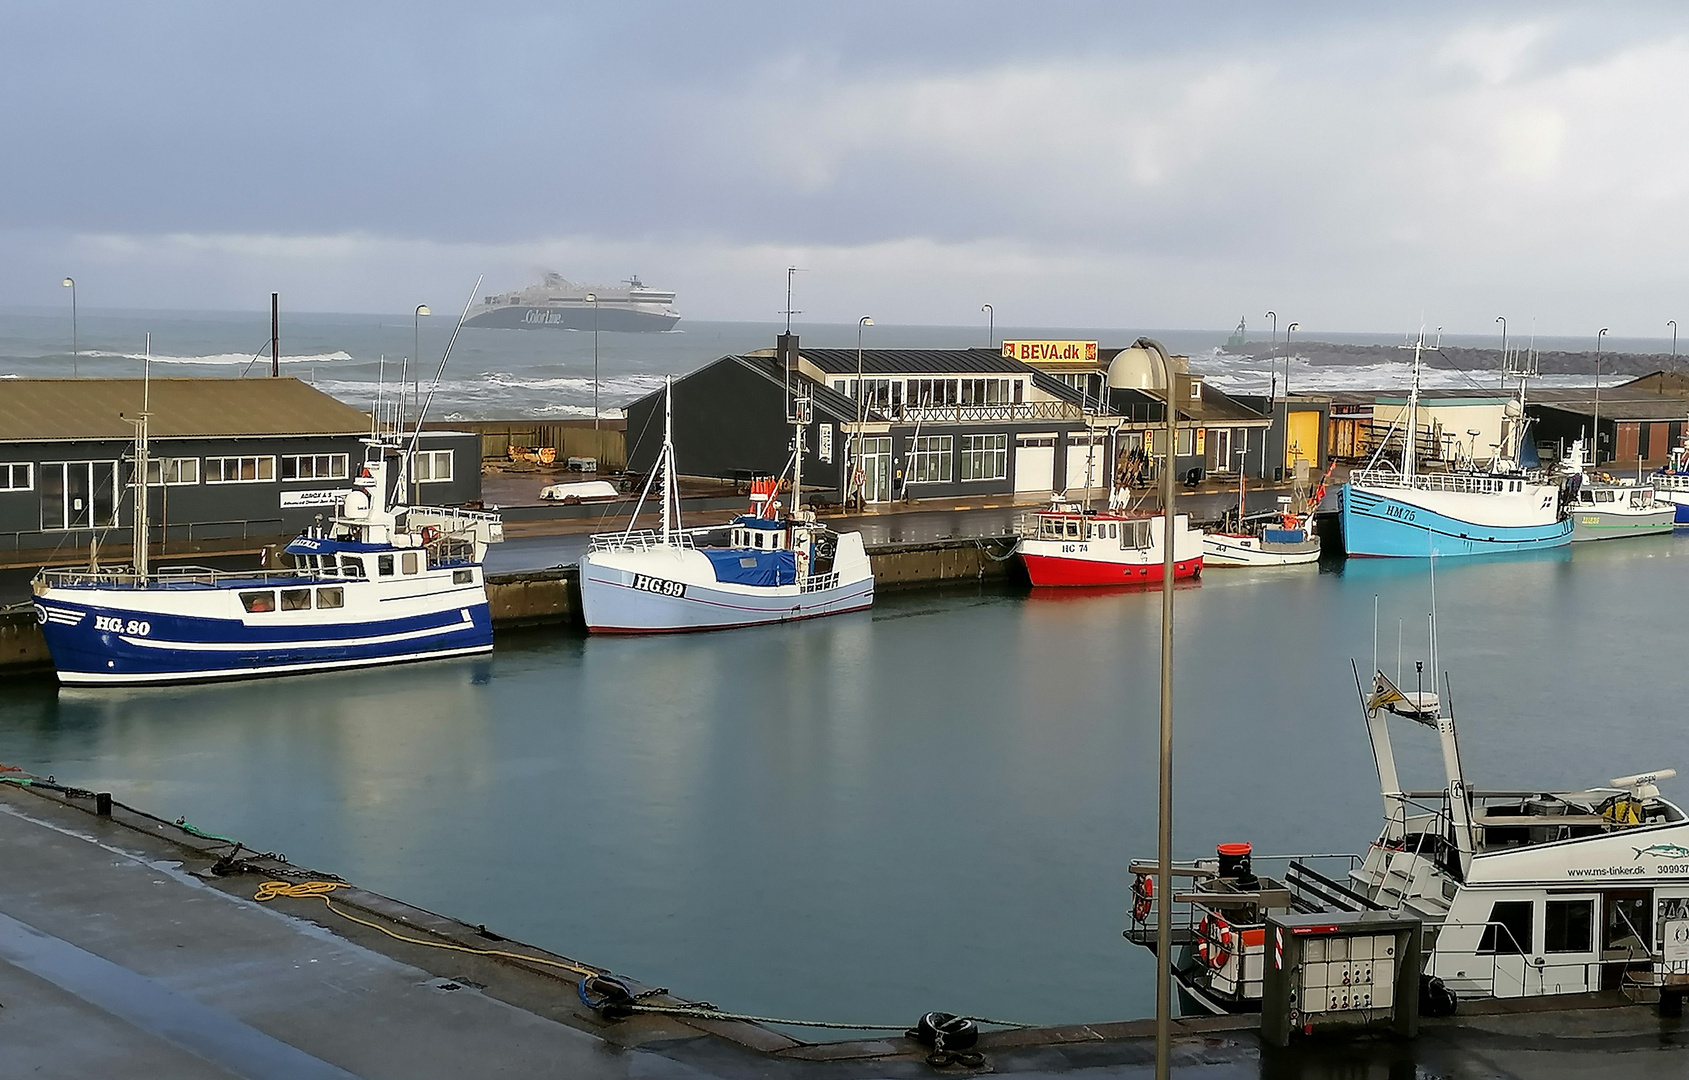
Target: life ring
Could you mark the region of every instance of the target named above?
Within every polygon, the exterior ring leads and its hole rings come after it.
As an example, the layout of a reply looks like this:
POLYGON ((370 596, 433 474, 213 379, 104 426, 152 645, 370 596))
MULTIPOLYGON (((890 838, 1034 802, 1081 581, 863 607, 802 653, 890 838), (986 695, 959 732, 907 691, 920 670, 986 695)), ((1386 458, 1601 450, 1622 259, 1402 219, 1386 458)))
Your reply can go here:
POLYGON ((424 546, 434 543, 440 537, 440 531, 438 527, 431 525, 425 525, 421 531, 421 536, 424 546))
POLYGON ((1211 968, 1217 970, 1223 968, 1231 957, 1233 941, 1232 929, 1220 915, 1210 913, 1204 915, 1197 928, 1198 945, 1197 950, 1199 958, 1211 968))
POLYGON ((1132 916, 1135 922, 1143 924, 1150 912, 1154 894, 1154 878, 1141 873, 1136 875, 1132 888, 1133 897, 1132 916))

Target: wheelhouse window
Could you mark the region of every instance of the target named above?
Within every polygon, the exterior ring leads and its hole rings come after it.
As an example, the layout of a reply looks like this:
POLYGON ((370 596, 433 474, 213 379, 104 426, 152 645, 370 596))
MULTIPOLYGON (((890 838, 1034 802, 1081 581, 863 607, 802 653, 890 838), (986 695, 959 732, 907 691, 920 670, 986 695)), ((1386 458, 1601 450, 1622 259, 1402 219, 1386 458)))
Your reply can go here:
POLYGON ((420 483, 449 481, 453 478, 452 461, 452 450, 428 450, 419 452, 414 459, 415 480, 420 483))
POLYGON ((200 462, 198 458, 149 458, 147 465, 147 486, 181 486, 198 484, 200 479, 200 462))
POLYGON ((378 569, 378 576, 385 577, 394 575, 394 559, 392 554, 382 554, 377 557, 378 569))
POLYGON ((342 575, 349 578, 361 578, 365 577, 364 565, 360 556, 340 555, 342 575))
POLYGON ((452 580, 454 584, 461 585, 472 584, 473 580, 473 575, 472 571, 465 569, 453 570, 452 580))
POLYGON ((1575 900, 1548 900, 1545 905, 1544 950, 1550 953, 1587 953, 1593 949, 1593 899, 1575 900))
POLYGON ((253 456, 249 457, 225 457, 205 459, 205 482, 209 484, 263 482, 275 480, 275 460, 274 456, 253 456))
POLYGON ((267 613, 276 611, 276 601, 275 592, 270 590, 262 591, 240 592, 239 597, 245 611, 249 613, 267 613))
POLYGON ((908 482, 924 483, 935 482, 950 482, 952 478, 953 437, 948 435, 936 436, 922 436, 915 439, 909 461, 908 482))
POLYGON ((310 610, 312 604, 310 588, 303 589, 285 589, 280 592, 281 603, 280 610, 287 611, 310 610))
POLYGON ((0 491, 16 491, 31 490, 33 486, 33 466, 29 463, 0 463, 0 491))
POLYGON ((1521 955, 1531 949, 1533 938, 1533 901, 1497 901, 1493 905, 1478 947, 1479 954, 1521 955))
POLYGON ((320 454, 315 455, 286 456, 281 459, 281 476, 282 480, 343 479, 348 477, 349 456, 345 454, 320 454))
POLYGON ((989 435, 966 435, 962 437, 961 476, 962 481, 977 480, 994 480, 1007 479, 1007 434, 989 435))
POLYGON ((408 551, 401 554, 401 572, 406 575, 416 575, 419 571, 419 556, 417 552, 408 551))
POLYGON ((321 609, 338 609, 343 607, 344 597, 343 587, 324 587, 316 589, 316 608, 321 609))

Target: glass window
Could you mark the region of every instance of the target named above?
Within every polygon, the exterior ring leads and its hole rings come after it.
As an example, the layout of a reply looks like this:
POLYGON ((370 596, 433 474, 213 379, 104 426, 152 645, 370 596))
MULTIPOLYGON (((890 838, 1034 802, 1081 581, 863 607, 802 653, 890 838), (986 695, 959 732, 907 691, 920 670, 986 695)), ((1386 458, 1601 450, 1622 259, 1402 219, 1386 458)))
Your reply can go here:
POLYGON ((1177 456, 1191 456, 1194 452, 1194 444, 1195 430, 1188 428, 1176 430, 1176 448, 1175 452, 1177 456))
POLYGON ((1587 952, 1592 951, 1593 899, 1561 901, 1548 900, 1545 909, 1545 951, 1550 953, 1587 952))
POLYGON ((190 485, 199 483, 200 461, 196 458, 149 458, 147 470, 147 482, 149 486, 163 486, 190 485))
POLYGON ((205 482, 210 484, 223 483, 260 482, 273 480, 275 473, 275 458, 268 456, 256 457, 241 457, 207 458, 205 462, 205 482))
POLYGON ((420 483, 449 481, 453 478, 451 450, 422 450, 415 456, 414 463, 415 480, 420 483))
POLYGON ((1520 955, 1531 949, 1533 937, 1533 902, 1528 901, 1499 901, 1494 903, 1477 952, 1485 954, 1520 955))
POLYGON ((351 578, 361 578, 365 576, 363 563, 360 557, 342 555, 341 562, 343 576, 351 578))
POLYGON ((382 554, 377 557, 378 565, 378 575, 382 577, 392 576, 394 572, 394 557, 390 554, 382 554))
POLYGON ((0 463, 0 491, 30 490, 33 486, 32 481, 33 466, 28 463, 0 463))
POLYGON ((909 461, 908 482, 950 482, 952 478, 952 459, 953 437, 948 435, 936 436, 922 436, 915 439, 909 461))
POLYGON ((403 574, 408 575, 413 575, 418 573, 419 565, 418 553, 413 551, 408 551, 401 554, 401 569, 403 574))
POLYGON ((345 454, 320 454, 285 457, 281 459, 281 479, 286 480, 329 479, 345 479, 348 474, 349 457, 345 454))
POLYGON ((255 591, 251 592, 241 592, 239 596, 246 613, 265 613, 275 611, 276 607, 275 593, 271 591, 255 591))
POLYGON ((471 570, 462 569, 453 571, 453 583, 458 585, 469 584, 473 583, 473 574, 471 570))
POLYGON ((337 609, 343 607, 343 587, 323 587, 316 590, 316 608, 321 609, 337 609))
POLYGON ((966 435, 962 437, 961 479, 965 481, 972 480, 994 480, 1007 479, 1007 434, 989 435, 966 435))
POLYGON ((117 524, 117 464, 113 462, 45 462, 40 469, 40 521, 42 530, 68 530, 111 527, 117 524))
POLYGON ((1638 954, 1646 954, 1652 950, 1653 922, 1649 912, 1653 902, 1651 893, 1644 892, 1631 895, 1606 895, 1606 914, 1603 936, 1603 949, 1613 951, 1623 950, 1638 954))
POLYGON ((280 591, 281 610, 286 611, 309 610, 311 606, 311 589, 285 589, 280 591))

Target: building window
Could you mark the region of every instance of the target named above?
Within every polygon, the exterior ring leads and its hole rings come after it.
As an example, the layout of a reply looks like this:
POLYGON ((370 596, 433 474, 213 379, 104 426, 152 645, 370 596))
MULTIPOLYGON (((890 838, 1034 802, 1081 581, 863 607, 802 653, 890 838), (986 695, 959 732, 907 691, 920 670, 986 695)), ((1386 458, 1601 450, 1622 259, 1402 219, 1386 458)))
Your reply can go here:
POLYGON ((961 380, 961 405, 995 405, 1011 403, 1013 395, 1012 390, 1013 380, 1006 378, 978 378, 961 380))
POLYGON ((952 457, 953 437, 948 435, 936 436, 922 436, 915 439, 909 461, 909 469, 906 482, 924 483, 933 482, 950 482, 952 478, 952 457))
POLYGON ((281 458, 281 479, 285 481, 319 479, 345 479, 348 475, 348 454, 322 454, 318 455, 289 456, 281 458))
POLYGON ((911 404, 920 408, 935 408, 959 403, 961 380, 941 378, 909 379, 907 397, 911 404))
POLYGON ((452 480, 452 450, 425 450, 417 453, 414 462, 415 481, 420 482, 438 482, 452 480))
POLYGON ((14 491, 31 490, 33 486, 33 466, 28 463, 0 463, 0 491, 14 491))
POLYGON ((207 458, 205 462, 205 482, 209 484, 257 482, 273 481, 275 477, 275 458, 271 456, 207 458))
POLYGON ((147 460, 147 486, 166 486, 193 485, 199 483, 200 463, 198 458, 161 458, 147 460))
POLYGON ((40 521, 43 530, 65 530, 114 527, 117 523, 116 462, 44 462, 40 468, 40 521))
POLYGON ((988 435, 962 435, 962 450, 960 470, 960 480, 999 480, 1007 478, 1007 436, 1003 434, 988 435))
POLYGON ((1194 452, 1194 446, 1195 430, 1190 428, 1176 429, 1176 456, 1191 456, 1194 452))

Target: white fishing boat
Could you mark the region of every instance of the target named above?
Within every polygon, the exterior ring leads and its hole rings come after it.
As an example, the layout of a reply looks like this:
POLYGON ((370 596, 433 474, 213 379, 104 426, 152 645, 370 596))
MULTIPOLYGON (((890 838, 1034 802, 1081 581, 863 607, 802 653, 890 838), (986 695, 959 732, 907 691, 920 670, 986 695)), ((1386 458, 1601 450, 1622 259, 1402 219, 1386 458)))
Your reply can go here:
MULTIPOLYGON (((1015 549, 1033 586, 1105 586, 1160 583, 1164 576, 1164 517, 1134 514, 1125 509, 1125 493, 1117 492, 1108 511, 1098 512, 1084 508, 1081 504, 1055 498, 1049 507, 1022 518, 1018 525, 1019 538, 1015 549)), ((1199 577, 1204 561, 1202 532, 1191 527, 1188 514, 1174 515, 1174 579, 1199 577)))
POLYGON ((219 570, 197 567, 149 568, 148 511, 142 479, 148 474, 148 398, 143 390, 129 490, 133 506, 133 552, 131 566, 41 571, 32 582, 34 607, 60 682, 73 685, 169 683, 276 675, 459 656, 491 651, 492 627, 481 565, 488 545, 503 539, 499 515, 444 507, 405 506, 403 500, 422 416, 408 438, 402 423, 385 427, 377 415, 360 472, 327 523, 309 528, 286 546, 293 570, 219 570))
MULTIPOLYGON (((1359 856, 1259 856, 1246 844, 1220 845, 1216 859, 1178 862, 1174 874, 1193 881, 1193 889, 1173 897, 1174 976, 1189 1006, 1215 1013, 1260 1011, 1266 957, 1266 918, 1370 911, 1422 921, 1422 999, 1509 998, 1614 990, 1648 993, 1668 983, 1689 980, 1689 818, 1656 787, 1675 771, 1653 770, 1584 789, 1474 790, 1467 785, 1453 715, 1438 694, 1419 686, 1424 665, 1415 665, 1412 690, 1376 669, 1360 700, 1380 782, 1385 824, 1375 840, 1359 856), (1441 751, 1442 787, 1415 790, 1399 780, 1389 725, 1402 720, 1435 733, 1441 751), (1272 863, 1275 874, 1254 873, 1258 863, 1272 863)), ((1160 892, 1153 885, 1154 859, 1132 862, 1137 877, 1129 940, 1153 950, 1160 892)), ((1342 999, 1329 1007, 1363 1011, 1388 1005, 1374 1000, 1372 963, 1340 964, 1342 999)), ((1244 824, 1256 811, 1238 807, 1244 824)))
POLYGON ((859 532, 836 533, 801 507, 802 425, 796 423, 791 512, 780 519, 772 495, 760 507, 719 529, 682 530, 672 435, 671 388, 666 393, 664 441, 658 464, 648 478, 627 529, 619 533, 594 535, 580 565, 582 608, 588 629, 600 633, 656 633, 722 629, 796 620, 864 609, 873 604, 875 579, 859 532), (646 498, 661 479, 660 527, 657 531, 634 528, 646 498))
MULTIPOLYGON (((1279 511, 1251 519, 1245 509, 1246 481, 1240 474, 1238 507, 1235 514, 1229 516, 1232 528, 1205 530, 1202 538, 1204 566, 1227 567, 1257 567, 1316 564, 1321 554, 1321 542, 1315 534, 1312 513, 1293 513, 1291 497, 1281 497, 1279 511)), ((1308 507, 1316 507, 1324 497, 1323 481, 1308 507)))
POLYGON ((1671 533, 1675 527, 1677 506, 1657 498, 1653 484, 1592 473, 1587 467, 1582 439, 1574 442, 1562 467, 1566 475, 1566 504, 1573 523, 1573 543, 1671 533))

